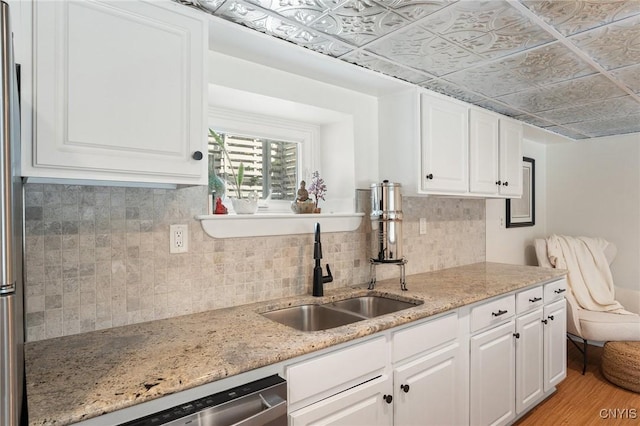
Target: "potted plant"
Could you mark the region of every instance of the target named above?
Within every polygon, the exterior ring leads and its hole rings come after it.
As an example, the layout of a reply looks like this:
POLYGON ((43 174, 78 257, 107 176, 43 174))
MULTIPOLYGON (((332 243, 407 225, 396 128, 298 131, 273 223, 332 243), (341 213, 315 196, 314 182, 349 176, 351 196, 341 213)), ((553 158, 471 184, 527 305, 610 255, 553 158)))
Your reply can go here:
POLYGON ((313 172, 311 182, 308 188, 309 194, 314 196, 315 200, 315 204, 314 213, 321 213, 321 208, 317 207, 320 199, 325 200, 324 196, 325 196, 327 188, 325 182, 320 176, 318 171, 313 172))
POLYGON ((214 139, 216 144, 225 157, 231 169, 231 173, 235 190, 235 194, 238 198, 231 198, 232 203, 234 210, 237 214, 254 214, 258 208, 258 201, 257 196, 253 194, 247 198, 242 198, 241 187, 244 177, 245 165, 241 162, 239 165, 237 174, 232 166, 232 162, 222 137, 218 133, 211 129, 209 129, 209 135, 214 139))

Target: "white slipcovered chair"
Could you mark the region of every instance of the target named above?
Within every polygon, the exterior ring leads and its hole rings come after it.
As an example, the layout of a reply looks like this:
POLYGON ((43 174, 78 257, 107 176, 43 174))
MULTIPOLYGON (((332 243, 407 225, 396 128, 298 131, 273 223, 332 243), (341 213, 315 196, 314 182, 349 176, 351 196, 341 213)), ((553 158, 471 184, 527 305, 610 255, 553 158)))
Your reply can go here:
MULTIPOLYGON (((569 282, 569 290, 566 295, 567 305, 567 332, 571 340, 583 354, 583 375, 586 369, 587 346, 589 342, 600 344, 607 341, 635 341, 640 340, 640 315, 623 315, 607 312, 586 310, 579 305, 573 294, 569 282), (576 341, 582 342, 582 349, 577 345, 576 341)), ((539 266, 553 268, 553 266, 549 261, 547 250, 547 244, 545 239, 534 239, 534 246, 539 266)), ((610 241, 604 249, 605 257, 610 265, 617 253, 617 247, 610 241)))

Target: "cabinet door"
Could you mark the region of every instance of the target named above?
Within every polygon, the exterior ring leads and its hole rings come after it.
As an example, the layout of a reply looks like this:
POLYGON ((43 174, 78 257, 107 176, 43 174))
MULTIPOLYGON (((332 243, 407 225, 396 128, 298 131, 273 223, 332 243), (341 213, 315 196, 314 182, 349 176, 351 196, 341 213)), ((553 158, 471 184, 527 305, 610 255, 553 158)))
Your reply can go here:
POLYGON ((387 426, 393 423, 393 398, 388 402, 384 399, 392 394, 391 378, 384 375, 375 379, 293 412, 289 416, 289 426, 316 425, 349 426, 387 426))
POLYGON ((516 410, 518 414, 522 413, 534 403, 543 393, 543 358, 544 332, 542 320, 543 314, 542 308, 516 318, 516 364, 516 410))
POLYGON ((434 425, 458 425, 466 423, 464 416, 466 410, 461 406, 466 400, 463 396, 467 391, 464 386, 464 380, 460 380, 460 346, 457 342, 414 361, 401 366, 394 370, 394 384, 395 404, 394 425, 399 426, 417 425, 421 426, 434 425))
POLYGON ((473 109, 469 113, 470 130, 469 139, 469 154, 470 192, 479 194, 492 195, 497 194, 500 188, 499 183, 499 154, 498 147, 499 135, 498 116, 485 111, 473 109))
POLYGON ((480 334, 471 337, 470 348, 470 424, 479 426, 490 425, 502 425, 508 423, 515 418, 515 322, 511 321, 480 334))
POLYGON ((566 343, 566 310, 565 299, 561 299, 544 307, 544 319, 547 321, 544 327, 544 392, 549 391, 566 377, 566 360, 567 356, 566 343))
POLYGON ((427 192, 460 193, 468 192, 468 108, 464 105, 425 94, 421 94, 421 116, 422 180, 422 190, 427 192))
POLYGON ((33 150, 25 165, 26 175, 58 178, 93 179, 151 182, 207 184, 207 150, 205 112, 207 90, 205 82, 206 22, 186 7, 169 1, 56 1, 52 2, 34 2, 35 28, 35 133, 33 150), (203 157, 200 161, 192 156, 199 151, 203 157))
POLYGON ((500 175, 500 195, 519 197, 522 195, 522 143, 523 131, 520 123, 501 118, 500 123, 500 134, 499 138, 500 142, 500 175))

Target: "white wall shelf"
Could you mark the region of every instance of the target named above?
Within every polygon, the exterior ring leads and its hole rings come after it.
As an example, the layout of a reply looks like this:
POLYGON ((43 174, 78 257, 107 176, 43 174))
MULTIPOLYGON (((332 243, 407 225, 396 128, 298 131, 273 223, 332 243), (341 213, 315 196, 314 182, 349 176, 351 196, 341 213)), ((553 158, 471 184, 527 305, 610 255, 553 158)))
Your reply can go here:
POLYGON ((365 213, 340 213, 318 214, 257 214, 253 215, 239 215, 235 214, 221 215, 199 215, 194 218, 200 221, 205 232, 210 236, 216 238, 228 238, 302 234, 310 234, 314 232, 314 226, 316 222, 320 223, 322 233, 355 231, 360 225, 365 213))

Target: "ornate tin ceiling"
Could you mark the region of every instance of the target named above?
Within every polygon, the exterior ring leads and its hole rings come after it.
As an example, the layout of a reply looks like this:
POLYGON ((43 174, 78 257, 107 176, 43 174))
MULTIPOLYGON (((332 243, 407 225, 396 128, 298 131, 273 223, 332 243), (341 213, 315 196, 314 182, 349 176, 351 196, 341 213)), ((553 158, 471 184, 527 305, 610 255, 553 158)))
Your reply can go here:
POLYGON ((228 20, 342 60, 428 88, 575 139, 640 132, 640 0, 519 1, 377 0, 176 0, 228 20))

